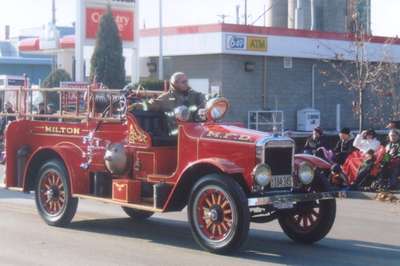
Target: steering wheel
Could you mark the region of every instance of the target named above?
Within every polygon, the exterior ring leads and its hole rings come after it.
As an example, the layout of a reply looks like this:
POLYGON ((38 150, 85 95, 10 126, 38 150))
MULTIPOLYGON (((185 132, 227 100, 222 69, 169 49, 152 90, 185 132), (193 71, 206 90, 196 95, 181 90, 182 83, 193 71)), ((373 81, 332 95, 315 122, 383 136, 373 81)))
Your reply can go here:
MULTIPOLYGON (((121 95, 117 98, 119 99, 115 99, 112 104, 113 106, 112 110, 114 111, 115 110, 122 115, 126 114, 126 113, 128 109, 127 98, 125 95, 121 95), (115 109, 114 107, 115 105, 115 109)), ((111 104, 108 104, 105 110, 103 111, 102 116, 103 117, 105 117, 110 114, 109 113, 111 109, 111 104)))
POLYGON ((119 113, 124 114, 126 114, 128 107, 128 101, 126 96, 125 95, 121 95, 119 98, 118 105, 117 104, 117 109, 116 109, 119 113))

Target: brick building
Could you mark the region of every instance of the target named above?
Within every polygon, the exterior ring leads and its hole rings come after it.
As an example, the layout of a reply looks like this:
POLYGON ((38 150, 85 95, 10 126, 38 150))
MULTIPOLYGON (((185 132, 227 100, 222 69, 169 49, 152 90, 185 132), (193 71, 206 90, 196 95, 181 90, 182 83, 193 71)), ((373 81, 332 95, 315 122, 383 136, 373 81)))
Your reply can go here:
MULTIPOLYGON (((227 119, 232 120, 239 120, 247 124, 248 120, 248 111, 267 110, 281 110, 284 114, 284 129, 297 130, 297 112, 302 109, 313 107, 321 112, 321 126, 327 129, 334 129, 345 126, 353 128, 357 127, 357 119, 352 113, 353 92, 350 92, 338 85, 337 73, 330 69, 332 60, 343 61, 354 60, 353 42, 350 34, 278 28, 223 24, 210 25, 174 27, 164 28, 164 78, 167 79, 174 71, 183 71, 187 73, 196 89, 209 92, 217 90, 231 101, 232 107, 227 119), (327 76, 320 73, 328 72, 327 76)), ((142 76, 158 78, 159 29, 148 29, 141 32, 142 76)), ((381 37, 372 37, 366 45, 368 60, 373 61, 384 60, 386 54, 390 54, 393 62, 400 63, 400 40, 394 40, 391 46, 385 45, 387 38, 381 37)), ((382 125, 367 123, 367 126, 378 128, 382 125)), ((374 102, 367 102, 367 108, 374 106, 374 102)), ((384 116, 390 117, 389 112, 384 116)))

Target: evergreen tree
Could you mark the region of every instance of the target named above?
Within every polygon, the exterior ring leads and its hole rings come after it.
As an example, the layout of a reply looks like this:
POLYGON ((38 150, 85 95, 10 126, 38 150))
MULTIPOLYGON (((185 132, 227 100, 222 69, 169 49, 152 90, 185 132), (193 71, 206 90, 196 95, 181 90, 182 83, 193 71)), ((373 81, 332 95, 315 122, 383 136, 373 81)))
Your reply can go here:
MULTIPOLYGON (((43 88, 56 88, 60 87, 60 83, 64 81, 72 81, 71 77, 68 72, 63 69, 58 69, 52 72, 43 80, 42 85, 43 88)), ((48 92, 44 95, 42 96, 47 98, 47 102, 53 104, 56 109, 59 109, 59 93, 57 92, 48 92)))
POLYGON ((49 74, 43 81, 42 83, 42 87, 47 88, 56 88, 60 86, 60 82, 67 81, 71 81, 71 77, 68 72, 63 69, 57 69, 49 74))
POLYGON ((123 52, 122 43, 117 26, 112 14, 110 6, 109 6, 106 13, 101 17, 99 29, 97 35, 95 50, 91 60, 91 70, 90 79, 92 82, 95 77, 97 82, 102 83, 112 89, 122 89, 125 84, 125 73, 123 52))

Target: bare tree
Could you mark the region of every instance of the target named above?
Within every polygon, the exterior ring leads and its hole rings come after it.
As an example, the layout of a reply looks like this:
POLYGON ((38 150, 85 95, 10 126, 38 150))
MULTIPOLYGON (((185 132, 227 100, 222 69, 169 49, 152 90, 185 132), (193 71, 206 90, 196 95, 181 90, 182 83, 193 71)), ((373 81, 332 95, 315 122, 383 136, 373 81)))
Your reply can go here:
MULTIPOLYGON (((331 66, 335 72, 340 76, 336 83, 349 90, 354 92, 353 110, 358 117, 359 124, 358 125, 360 132, 364 127, 366 113, 365 106, 365 98, 367 92, 380 97, 399 97, 395 90, 398 86, 398 74, 400 69, 398 65, 390 62, 390 57, 386 55, 377 62, 369 59, 366 51, 366 47, 371 40, 371 36, 368 34, 366 25, 360 20, 358 11, 354 9, 350 25, 351 31, 352 45, 349 51, 346 51, 347 54, 352 55, 354 59, 350 61, 343 60, 343 55, 335 54, 337 61, 330 61, 331 66)), ((384 46, 392 45, 393 40, 388 39, 384 46)), ((388 101, 381 101, 381 107, 388 103, 388 101)), ((400 104, 397 104, 397 114, 400 110, 400 104)), ((321 74, 328 74, 326 72, 321 74)), ((393 100, 389 102, 395 102, 393 100)))
POLYGON ((400 120, 400 96, 399 92, 400 86, 400 65, 392 61, 387 60, 386 62, 382 64, 382 72, 376 81, 379 85, 376 90, 376 94, 381 97, 382 104, 390 104, 392 113, 392 120, 400 120))

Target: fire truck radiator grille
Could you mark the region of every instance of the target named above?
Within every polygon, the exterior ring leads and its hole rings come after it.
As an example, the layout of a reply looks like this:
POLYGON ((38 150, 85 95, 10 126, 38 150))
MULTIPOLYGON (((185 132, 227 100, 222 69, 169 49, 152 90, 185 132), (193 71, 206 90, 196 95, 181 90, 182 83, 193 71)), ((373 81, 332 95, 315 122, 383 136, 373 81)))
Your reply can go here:
POLYGON ((269 165, 271 167, 272 171, 272 175, 292 175, 293 171, 292 171, 293 149, 294 148, 288 147, 266 147, 265 152, 265 163, 269 165))

